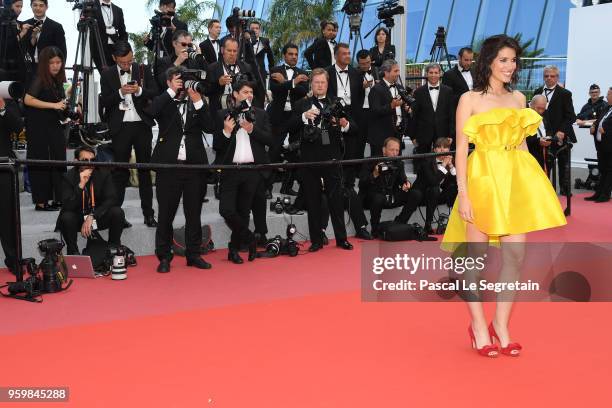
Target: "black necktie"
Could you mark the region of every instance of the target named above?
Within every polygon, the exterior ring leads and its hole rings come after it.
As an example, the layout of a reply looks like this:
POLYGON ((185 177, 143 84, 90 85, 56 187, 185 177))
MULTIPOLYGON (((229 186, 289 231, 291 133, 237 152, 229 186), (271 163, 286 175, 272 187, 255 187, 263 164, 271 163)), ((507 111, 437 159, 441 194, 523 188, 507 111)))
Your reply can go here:
POLYGON ((337 72, 341 73, 339 74, 344 74, 342 73, 348 74, 348 70, 341 70, 337 72))
POLYGON ((285 69, 288 70, 295 70, 295 67, 293 67, 289 65, 285 65, 285 69))
POLYGON ((131 72, 132 71, 128 71, 120 70, 120 76, 123 76, 125 74, 130 74, 131 72))
POLYGON ((434 86, 436 87, 431 86, 430 85, 429 90, 439 90, 439 86, 434 86))
POLYGON ((212 44, 215 44, 219 42, 219 40, 210 40, 212 44))
POLYGON ((470 72, 470 69, 462 69, 461 73, 462 72, 470 72))
POLYGON ((550 89, 551 88, 545 88, 545 95, 547 95, 553 92, 554 90, 554 88, 550 89))
POLYGON ((328 42, 335 46, 336 45, 336 41, 334 40, 328 40, 328 42))
POLYGON ((103 3, 101 4, 103 7, 107 7, 109 8, 112 6, 110 4, 103 3))

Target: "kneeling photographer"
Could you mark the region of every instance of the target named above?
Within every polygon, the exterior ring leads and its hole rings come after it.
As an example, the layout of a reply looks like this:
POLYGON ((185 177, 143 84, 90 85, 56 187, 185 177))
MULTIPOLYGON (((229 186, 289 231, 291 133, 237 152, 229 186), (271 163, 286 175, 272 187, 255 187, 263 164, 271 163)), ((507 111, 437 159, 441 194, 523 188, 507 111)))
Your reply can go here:
MULTIPOLYGON (((63 205, 57 221, 56 229, 60 231, 66 243, 68 255, 76 255, 80 253, 77 244, 77 235, 79 231, 83 237, 90 238, 95 231, 109 229, 109 244, 115 246, 121 245, 121 237, 125 220, 124 211, 116 204, 117 198, 111 173, 107 170, 84 166, 71 168, 63 177, 62 192, 62 199, 63 205)), ((75 159, 81 162, 90 162, 95 161, 96 153, 91 147, 81 146, 75 152, 75 159)))
MULTIPOLYGON (((327 95, 329 76, 325 69, 317 68, 312 71, 311 78, 312 97, 303 99, 296 104, 293 123, 301 123, 301 162, 309 162, 339 160, 343 158, 344 144, 344 137, 355 137, 357 130, 355 123, 346 116, 341 102, 328 100, 327 95)), ((342 169, 338 166, 332 167, 317 167, 300 169, 303 191, 307 210, 310 239, 312 244, 309 249, 310 253, 323 248, 322 215, 321 206, 323 190, 328 200, 329 210, 336 240, 336 246, 349 251, 354 247, 348 242, 344 219, 343 196, 342 169)))
MULTIPOLYGON (((166 88, 166 71, 173 66, 181 66, 189 71, 196 81, 205 79, 207 65, 203 56, 200 51, 198 46, 193 43, 193 37, 189 32, 182 30, 177 30, 172 37, 172 45, 174 53, 158 60, 157 73, 157 82, 161 89, 166 88)), ((204 92, 203 87, 201 92, 204 92)))
MULTIPOLYGON (((379 227, 382 210, 386 208, 396 208, 402 206, 402 210, 394 222, 406 224, 422 199, 422 193, 412 187, 405 173, 402 161, 384 161, 373 163, 365 163, 360 179, 360 194, 364 196, 364 207, 370 208, 372 231, 375 237, 380 235, 379 227)), ((400 141, 393 137, 389 137, 384 142, 382 149, 383 157, 398 157, 400 150, 400 141)))
MULTIPOLYGON (((440 156, 419 160, 417 164, 417 178, 414 183, 412 188, 421 192, 423 196, 422 203, 426 206, 425 231, 429 234, 433 234, 432 223, 435 210, 439 204, 446 204, 450 209, 455 201, 458 191, 456 175, 456 170, 453 163, 453 158, 450 154, 447 156, 440 156)), ((452 140, 448 138, 439 138, 435 141, 434 148, 434 152, 439 153, 450 151, 452 140)), ((442 232, 442 227, 439 221, 438 228, 438 233, 442 232)))

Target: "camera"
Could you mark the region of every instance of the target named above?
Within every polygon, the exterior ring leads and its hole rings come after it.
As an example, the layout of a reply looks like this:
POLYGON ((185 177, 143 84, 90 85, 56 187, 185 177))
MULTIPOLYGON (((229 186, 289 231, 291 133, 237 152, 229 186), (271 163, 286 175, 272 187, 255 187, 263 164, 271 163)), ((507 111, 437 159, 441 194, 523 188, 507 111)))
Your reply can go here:
POLYGON ((42 284, 40 287, 40 291, 44 293, 55 293, 67 289, 62 286, 67 280, 67 276, 65 272, 65 267, 62 266, 63 262, 63 258, 61 252, 64 245, 63 243, 55 239, 46 239, 38 243, 38 249, 44 257, 39 266, 39 268, 42 274, 42 284))
POLYGON ((155 15, 149 20, 152 26, 159 29, 172 27, 172 20, 175 15, 175 13, 171 11, 165 12, 166 13, 156 10, 155 11, 155 15))
POLYGON ((111 280, 123 280, 127 279, 127 267, 126 252, 123 246, 109 246, 109 253, 111 259, 112 257, 111 272, 111 280))
POLYGON ((239 19, 250 18, 254 18, 256 15, 255 10, 251 10, 241 9, 239 7, 235 7, 232 11, 232 17, 241 18, 239 19))
POLYGON ((411 95, 410 95, 408 91, 402 87, 397 87, 398 93, 398 94, 401 99, 406 105, 411 107, 416 101, 416 99, 411 95))
POLYGON ((46 256, 54 255, 58 255, 64 247, 63 243, 55 239, 48 239, 38 242, 38 248, 41 253, 46 256))
POLYGON ((95 14, 97 8, 95 0, 65 0, 70 3, 76 3, 71 10, 77 10, 77 9, 81 10, 81 15, 88 18, 93 18, 95 14))
POLYGON ((344 107, 343 101, 341 98, 337 98, 330 104, 325 106, 321 112, 321 118, 323 121, 330 122, 333 117, 337 120, 343 118, 348 118, 347 114, 344 107))
POLYGON ((287 211, 286 210, 292 206, 291 199, 288 197, 277 197, 276 201, 270 203, 270 211, 280 215, 281 214, 282 214, 287 211))
POLYGON ((382 20, 387 27, 393 27, 394 23, 393 16, 404 14, 404 7, 399 4, 399 0, 387 0, 377 7, 377 19, 382 20))
POLYGON ((365 4, 367 0, 346 0, 341 10, 343 12, 348 15, 353 15, 362 13, 363 9, 363 4, 365 4))
POLYGON ((379 174, 384 175, 394 172, 399 168, 395 162, 387 161, 386 162, 382 162, 377 165, 378 170, 379 174))
POLYGON ((8 283, 8 290, 9 294, 14 296, 25 292, 25 298, 31 299, 41 295, 42 282, 38 275, 38 268, 33 258, 28 258, 23 260, 21 266, 26 266, 26 269, 29 276, 21 282, 12 282, 8 283))
POLYGON ((232 117, 237 125, 242 115, 244 119, 249 122, 254 123, 256 119, 255 113, 252 108, 251 105, 247 100, 243 100, 243 101, 232 109, 233 110, 228 111, 228 116, 232 117))
POLYGON ((205 75, 205 71, 197 70, 187 69, 182 71, 181 72, 181 78, 183 81, 183 89, 191 89, 201 94, 205 93, 205 85, 203 81, 205 75))
POLYGON ((277 235, 266 243, 266 249, 264 257, 275 257, 281 255, 289 255, 290 257, 294 257, 298 255, 299 249, 299 245, 293 238, 297 230, 296 226, 293 224, 288 224, 286 231, 286 238, 283 239, 280 235, 277 235))
POLYGON ((18 100, 22 99, 25 95, 25 89, 24 85, 20 82, 8 81, 0 81, 0 98, 7 99, 18 100))

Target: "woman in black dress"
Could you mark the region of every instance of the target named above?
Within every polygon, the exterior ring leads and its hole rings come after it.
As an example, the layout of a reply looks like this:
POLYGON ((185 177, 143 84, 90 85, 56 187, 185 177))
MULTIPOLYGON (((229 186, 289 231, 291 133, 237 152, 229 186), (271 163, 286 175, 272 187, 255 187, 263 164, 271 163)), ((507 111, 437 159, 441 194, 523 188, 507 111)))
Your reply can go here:
MULTIPOLYGON (((25 122, 28 147, 27 152, 27 159, 52 160, 66 160, 66 146, 62 113, 66 107, 66 98, 63 85, 66 80, 65 71, 65 57, 58 47, 47 47, 40 52, 37 75, 26 95, 24 101, 26 108, 25 122)), ((33 200, 36 211, 57 211, 61 206, 61 186, 62 176, 66 169, 55 167, 39 167, 29 166, 29 173, 33 200)))
POLYGON ((391 40, 388 29, 381 27, 376 31, 375 38, 375 46, 370 49, 370 55, 372 60, 372 64, 378 71, 384 61, 390 59, 395 59, 395 46, 390 43, 391 40))

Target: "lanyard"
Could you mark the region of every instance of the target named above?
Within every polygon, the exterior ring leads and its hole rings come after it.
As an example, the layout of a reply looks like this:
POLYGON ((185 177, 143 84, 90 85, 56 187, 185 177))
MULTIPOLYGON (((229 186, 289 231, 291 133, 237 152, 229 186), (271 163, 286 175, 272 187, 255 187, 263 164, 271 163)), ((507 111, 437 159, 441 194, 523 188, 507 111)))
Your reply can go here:
MULTIPOLYGON (((94 187, 93 183, 90 184, 91 190, 91 213, 95 212, 95 196, 94 187)), ((82 194, 82 205, 83 211, 84 213, 86 209, 85 204, 85 189, 83 189, 82 194)))
POLYGON ((348 98, 347 85, 349 85, 349 77, 347 72, 346 74, 347 76, 346 85, 342 79, 341 74, 336 70, 337 77, 342 87, 342 89, 344 92, 344 96, 348 98))

